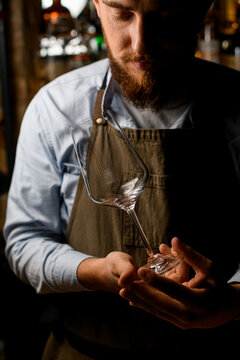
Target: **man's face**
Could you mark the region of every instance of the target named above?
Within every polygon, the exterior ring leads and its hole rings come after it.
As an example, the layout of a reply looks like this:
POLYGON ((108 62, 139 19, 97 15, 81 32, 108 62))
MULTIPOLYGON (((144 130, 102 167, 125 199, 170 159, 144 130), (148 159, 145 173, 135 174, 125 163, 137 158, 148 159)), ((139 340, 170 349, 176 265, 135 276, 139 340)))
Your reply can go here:
POLYGON ((118 81, 122 88, 125 96, 136 105, 143 106, 150 106, 159 103, 159 97, 164 98, 163 102, 167 101, 169 97, 174 96, 174 92, 179 92, 179 86, 185 72, 194 55, 196 43, 196 32, 194 25, 191 21, 192 17, 188 12, 188 6, 184 7, 180 1, 170 0, 94 0, 97 11, 100 18, 110 60, 112 70, 114 78, 118 81))

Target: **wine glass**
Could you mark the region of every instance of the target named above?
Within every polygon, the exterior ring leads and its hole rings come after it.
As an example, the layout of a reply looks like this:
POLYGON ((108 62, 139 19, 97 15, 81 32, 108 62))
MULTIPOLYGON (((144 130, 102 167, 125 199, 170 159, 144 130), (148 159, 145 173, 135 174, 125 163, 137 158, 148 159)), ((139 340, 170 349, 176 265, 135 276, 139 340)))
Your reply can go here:
POLYGON ((146 266, 153 270, 158 274, 163 274, 177 266, 183 259, 170 253, 166 254, 155 253, 142 227, 135 210, 136 201, 146 186, 149 176, 148 170, 142 159, 137 152, 116 119, 114 112, 109 110, 104 117, 100 116, 96 121, 97 125, 93 125, 93 118, 88 118, 70 127, 70 131, 72 138, 75 152, 77 159, 89 197, 94 203, 102 205, 116 207, 121 209, 127 213, 135 226, 142 240, 148 256, 146 266), (106 158, 108 150, 107 138, 105 138, 104 152, 96 148, 98 140, 97 127, 101 126, 100 133, 105 133, 106 127, 102 124, 107 122, 115 137, 114 147, 118 147, 116 154, 121 151, 125 155, 118 158, 110 157, 106 158))

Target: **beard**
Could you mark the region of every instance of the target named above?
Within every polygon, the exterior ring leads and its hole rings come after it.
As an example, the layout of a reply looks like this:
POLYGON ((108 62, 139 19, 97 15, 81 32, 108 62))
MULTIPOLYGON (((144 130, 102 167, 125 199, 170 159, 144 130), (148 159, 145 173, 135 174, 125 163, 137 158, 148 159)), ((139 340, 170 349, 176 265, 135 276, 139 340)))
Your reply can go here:
POLYGON ((131 54, 127 54, 121 57, 119 61, 113 57, 106 35, 103 31, 105 41, 107 48, 107 52, 113 77, 120 86, 123 94, 126 99, 136 107, 141 108, 150 108, 157 111, 182 98, 187 98, 192 77, 191 72, 197 42, 196 38, 192 39, 188 46, 184 46, 182 51, 174 55, 167 53, 163 50, 157 54, 150 51, 145 55, 131 54), (150 70, 139 70, 139 75, 137 79, 124 65, 134 61, 142 61, 151 65, 150 70))

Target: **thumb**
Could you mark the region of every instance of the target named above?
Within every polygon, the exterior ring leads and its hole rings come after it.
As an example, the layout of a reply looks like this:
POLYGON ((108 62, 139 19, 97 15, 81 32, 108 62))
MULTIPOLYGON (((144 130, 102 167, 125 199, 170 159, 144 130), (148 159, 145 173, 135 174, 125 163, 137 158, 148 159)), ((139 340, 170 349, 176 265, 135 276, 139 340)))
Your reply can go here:
POLYGON ((184 257, 184 261, 195 270, 196 273, 204 273, 208 272, 209 268, 210 267, 212 263, 209 259, 205 257, 188 245, 187 245, 183 243, 176 237, 175 236, 172 240, 172 244, 173 250, 184 257))
POLYGON ((118 283, 119 286, 121 287, 125 287, 129 285, 138 278, 137 273, 138 269, 138 265, 137 264, 131 256, 129 256, 128 262, 124 264, 124 265, 123 269, 121 269, 119 278, 118 283))

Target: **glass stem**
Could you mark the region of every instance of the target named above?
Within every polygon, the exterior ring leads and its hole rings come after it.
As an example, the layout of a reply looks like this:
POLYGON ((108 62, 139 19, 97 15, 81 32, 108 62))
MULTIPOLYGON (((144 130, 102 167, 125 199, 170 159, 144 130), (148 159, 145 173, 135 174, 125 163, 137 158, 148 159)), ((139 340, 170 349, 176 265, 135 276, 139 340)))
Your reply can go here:
POLYGON ((146 235, 144 232, 140 223, 137 215, 134 209, 127 209, 127 212, 133 223, 137 229, 139 234, 141 237, 143 241, 145 247, 149 256, 153 255, 154 253, 154 252, 146 235))

